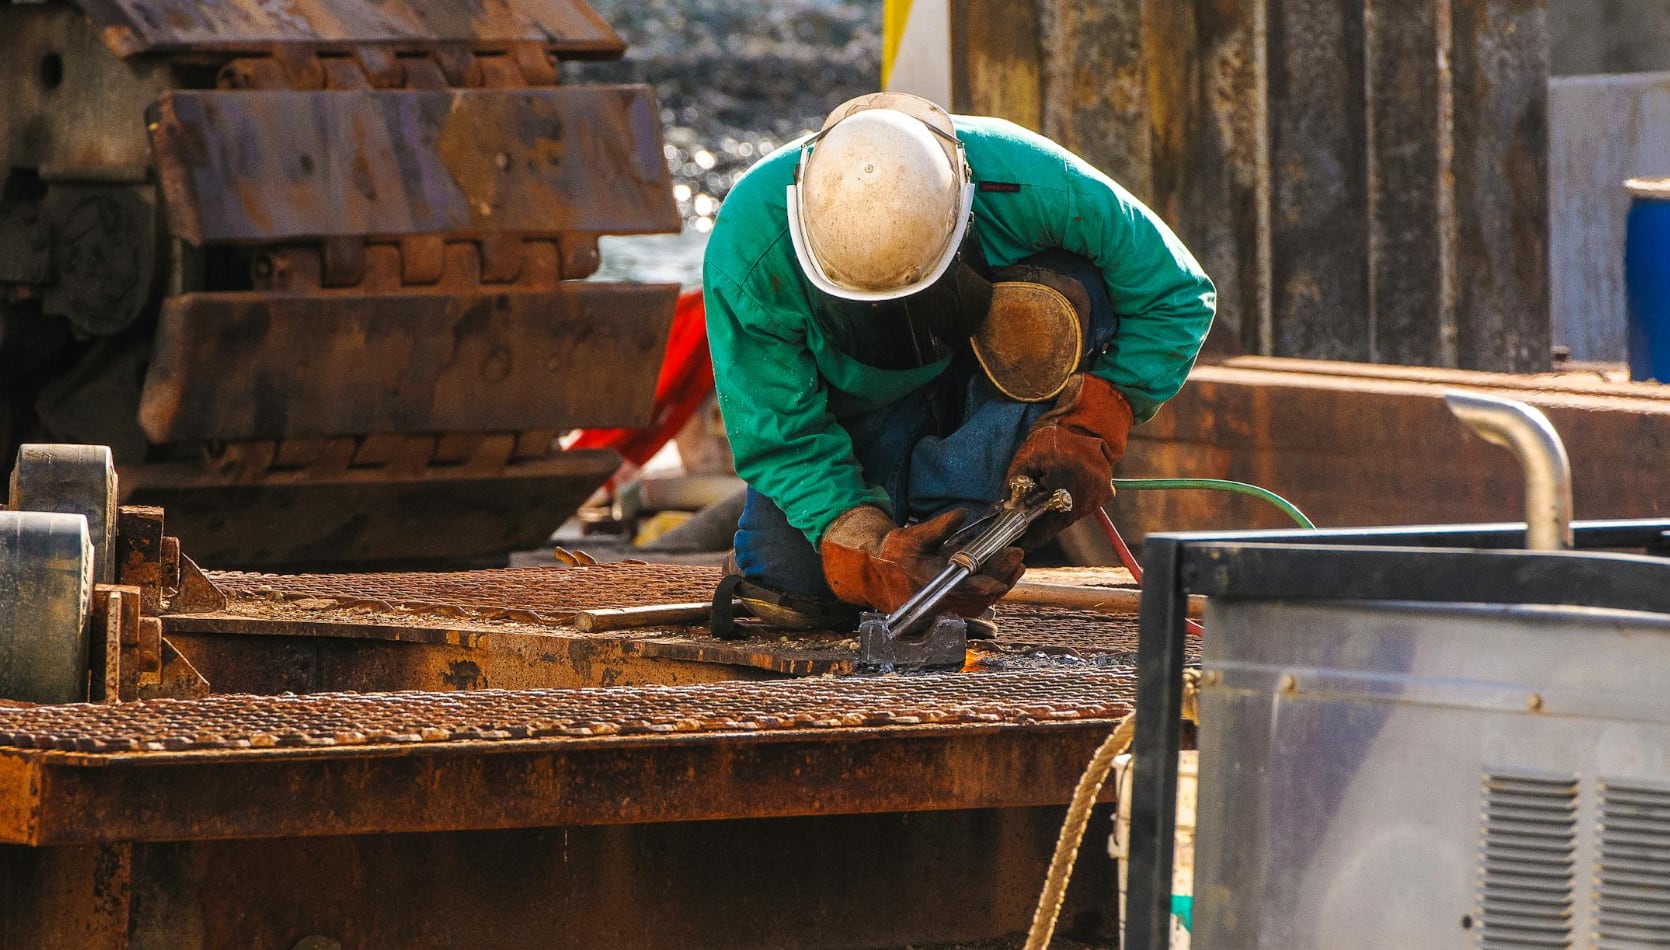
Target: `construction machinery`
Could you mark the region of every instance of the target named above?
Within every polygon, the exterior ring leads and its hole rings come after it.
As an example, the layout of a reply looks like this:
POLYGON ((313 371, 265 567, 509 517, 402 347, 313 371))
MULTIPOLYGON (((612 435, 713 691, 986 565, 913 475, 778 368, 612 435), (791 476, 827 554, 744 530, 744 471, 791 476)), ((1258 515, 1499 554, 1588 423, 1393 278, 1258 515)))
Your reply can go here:
POLYGON ((659 110, 648 86, 567 86, 560 81, 563 61, 618 57, 625 45, 582 0, 470 0, 449 4, 339 0, 277 7, 254 0, 0 3, 0 63, 6 64, 8 102, 0 117, 0 440, 7 460, 21 441, 88 442, 113 448, 126 502, 168 506, 173 530, 201 560, 215 565, 476 562, 537 545, 618 466, 612 451, 560 452, 555 438, 568 428, 646 423, 677 287, 580 281, 599 267, 598 235, 677 231, 680 225, 663 156, 659 110))

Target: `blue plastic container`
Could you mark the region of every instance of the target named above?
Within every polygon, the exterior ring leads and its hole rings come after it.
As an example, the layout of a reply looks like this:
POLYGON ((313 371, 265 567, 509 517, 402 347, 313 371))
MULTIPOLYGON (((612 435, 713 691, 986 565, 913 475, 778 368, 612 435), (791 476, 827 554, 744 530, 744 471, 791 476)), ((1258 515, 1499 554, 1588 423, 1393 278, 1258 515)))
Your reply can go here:
POLYGON ((1626 230, 1625 271, 1629 367, 1632 379, 1670 381, 1670 178, 1630 179, 1626 184, 1632 199, 1626 230))

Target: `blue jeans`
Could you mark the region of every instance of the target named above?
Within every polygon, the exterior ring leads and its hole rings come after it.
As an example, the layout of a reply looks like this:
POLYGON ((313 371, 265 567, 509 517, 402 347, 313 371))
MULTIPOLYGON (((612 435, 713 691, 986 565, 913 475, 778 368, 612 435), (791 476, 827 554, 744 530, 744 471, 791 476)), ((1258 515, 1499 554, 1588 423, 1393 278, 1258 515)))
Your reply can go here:
MULTIPOLYGON (((1034 421, 1053 406, 1053 401, 1026 403, 1007 398, 992 385, 966 348, 940 377, 893 403, 839 422, 849 435, 866 481, 884 488, 900 525, 928 519, 954 507, 979 512, 1003 497, 1008 464, 1034 421)), ((749 487, 734 544, 736 565, 747 579, 786 593, 835 599, 824 578, 820 554, 771 499, 749 487)), ((1091 317, 1086 332, 1082 370, 1107 349, 1119 325, 1099 270, 1083 257, 1052 249, 1021 262, 1071 276, 1084 285, 1091 302, 1091 317)))

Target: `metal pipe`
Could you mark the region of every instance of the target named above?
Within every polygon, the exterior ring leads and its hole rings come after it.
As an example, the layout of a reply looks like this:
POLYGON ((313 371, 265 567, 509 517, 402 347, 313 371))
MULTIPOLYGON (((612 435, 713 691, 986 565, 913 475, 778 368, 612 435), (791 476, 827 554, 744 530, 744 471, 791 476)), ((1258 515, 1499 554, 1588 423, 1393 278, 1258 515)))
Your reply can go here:
POLYGON ((1518 457, 1525 474, 1527 548, 1534 550, 1565 550, 1573 547, 1572 518, 1573 507, 1569 458, 1559 436, 1545 415, 1539 410, 1522 402, 1473 393, 1452 391, 1445 394, 1445 401, 1452 413, 1486 441, 1508 448, 1518 457))

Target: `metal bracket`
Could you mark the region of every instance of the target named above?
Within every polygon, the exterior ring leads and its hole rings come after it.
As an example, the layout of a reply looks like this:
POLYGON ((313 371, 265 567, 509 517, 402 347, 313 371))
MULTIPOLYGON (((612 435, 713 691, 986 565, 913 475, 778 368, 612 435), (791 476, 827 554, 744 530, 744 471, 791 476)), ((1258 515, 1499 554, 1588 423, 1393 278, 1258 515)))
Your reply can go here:
POLYGON ((858 633, 859 648, 853 670, 858 673, 879 673, 942 670, 960 670, 966 662, 967 630, 964 619, 951 614, 940 615, 921 633, 910 635, 893 632, 886 614, 867 612, 862 615, 858 633))

